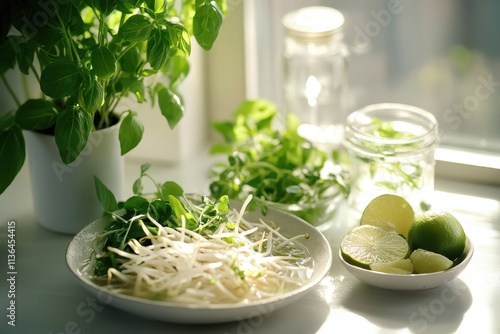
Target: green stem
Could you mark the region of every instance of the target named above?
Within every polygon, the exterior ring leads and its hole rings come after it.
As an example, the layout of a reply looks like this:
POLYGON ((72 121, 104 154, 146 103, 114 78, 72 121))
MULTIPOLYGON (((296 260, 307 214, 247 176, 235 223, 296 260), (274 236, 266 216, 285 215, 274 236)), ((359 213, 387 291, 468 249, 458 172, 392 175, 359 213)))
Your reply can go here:
POLYGON ((156 181, 148 174, 144 174, 143 177, 146 177, 152 181, 152 182, 155 186, 157 190, 158 194, 161 194, 161 189, 156 181))
POLYGON ((32 71, 35 77, 38 82, 39 84, 40 82, 40 76, 36 70, 36 68, 32 65, 34 64, 30 64, 30 68, 32 71))
POLYGON ((21 104, 19 100, 14 92, 12 88, 5 78, 3 74, 0 74, 0 77, 2 81, 7 89, 10 95, 14 101, 18 108, 19 106, 20 108, 21 104))

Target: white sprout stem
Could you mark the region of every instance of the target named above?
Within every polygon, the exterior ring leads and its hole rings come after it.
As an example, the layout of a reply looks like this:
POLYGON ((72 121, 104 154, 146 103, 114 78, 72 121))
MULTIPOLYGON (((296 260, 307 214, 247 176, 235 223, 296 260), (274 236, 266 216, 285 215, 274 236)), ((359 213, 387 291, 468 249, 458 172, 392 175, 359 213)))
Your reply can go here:
POLYGON ((113 291, 130 294, 146 298, 153 298, 187 304, 204 305, 226 303, 243 303, 272 297, 302 285, 310 268, 301 264, 308 256, 299 241, 304 235, 287 238, 263 221, 250 222, 242 218, 251 199, 249 195, 239 212, 232 210, 228 218, 236 223, 236 228, 230 230, 225 224, 221 224, 213 234, 203 234, 188 229, 185 217, 181 218, 181 226, 173 228, 159 224, 149 213, 147 217, 158 229, 157 235, 153 235, 143 222, 141 226, 146 236, 139 240, 132 239, 128 242, 131 252, 111 247, 106 250, 120 256, 120 271, 114 268, 108 269, 108 281, 115 283, 109 285, 113 291), (282 251, 279 255, 273 252, 287 245, 304 252, 303 257, 287 254, 282 251))

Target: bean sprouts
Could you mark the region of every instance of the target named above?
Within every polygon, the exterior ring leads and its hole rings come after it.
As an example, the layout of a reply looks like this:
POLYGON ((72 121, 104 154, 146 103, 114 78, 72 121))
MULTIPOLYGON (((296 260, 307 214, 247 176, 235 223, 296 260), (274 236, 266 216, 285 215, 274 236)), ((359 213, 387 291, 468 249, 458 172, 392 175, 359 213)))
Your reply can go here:
POLYGON ((192 231, 186 227, 186 218, 182 216, 181 225, 175 228, 162 225, 148 213, 147 217, 158 229, 156 235, 142 223, 144 238, 128 240, 129 251, 107 246, 107 252, 102 250, 98 240, 94 242, 95 257, 112 253, 120 265, 107 270, 106 285, 114 292, 150 299, 180 303, 201 305, 235 303, 246 303, 273 297, 299 287, 306 281, 310 274, 312 261, 306 249, 301 243, 309 235, 302 235, 286 238, 275 228, 261 219, 257 222, 251 222, 244 218, 245 210, 251 199, 250 195, 239 212, 233 209, 228 213, 228 223, 220 224, 214 232, 201 229, 192 231))

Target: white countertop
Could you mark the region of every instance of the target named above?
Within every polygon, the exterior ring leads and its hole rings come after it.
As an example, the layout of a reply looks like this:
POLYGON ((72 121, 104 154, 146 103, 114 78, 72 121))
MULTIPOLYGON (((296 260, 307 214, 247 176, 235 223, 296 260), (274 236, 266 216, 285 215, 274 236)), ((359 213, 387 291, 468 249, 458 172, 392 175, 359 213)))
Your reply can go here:
MULTIPOLYGON (((354 225, 345 216, 344 210, 339 213, 332 228, 325 233, 333 248, 334 260, 330 271, 317 288, 301 300, 265 316, 231 323, 211 325, 183 325, 147 320, 98 302, 82 288, 69 271, 65 262, 65 250, 72 237, 47 231, 36 222, 30 191, 29 175, 26 165, 19 176, 5 193, 0 196, 0 257, 2 271, 0 278, 0 333, 184 333, 294 333, 304 334, 313 333, 500 333, 500 229, 500 187, 464 183, 437 179, 435 207, 446 209, 457 217, 475 246, 475 252, 470 264, 458 278, 442 287, 421 292, 393 292, 370 287, 360 282, 343 268, 336 255, 341 238, 354 225), (16 327, 8 326, 8 296, 9 285, 7 278, 7 223, 12 220, 16 222, 15 236, 16 244, 16 327)), ((207 185, 208 157, 201 156, 174 166, 153 166, 151 173, 159 181, 174 180, 190 192, 205 191, 207 185)), ((139 173, 139 164, 128 161, 126 167, 128 190, 139 173)))

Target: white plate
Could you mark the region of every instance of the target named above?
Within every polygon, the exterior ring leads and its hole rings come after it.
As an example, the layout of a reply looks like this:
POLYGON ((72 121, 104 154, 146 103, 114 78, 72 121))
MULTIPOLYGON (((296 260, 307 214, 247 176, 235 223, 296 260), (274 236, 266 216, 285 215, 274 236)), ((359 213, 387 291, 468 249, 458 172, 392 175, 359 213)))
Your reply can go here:
POLYGON ((447 283, 457 277, 465 268, 471 260, 474 250, 471 241, 467 238, 464 252, 458 260, 456 265, 446 271, 424 274, 391 274, 374 271, 358 267, 350 264, 345 261, 339 248, 338 256, 341 262, 349 272, 363 282, 370 285, 388 290, 409 291, 425 290, 435 288, 447 283))
MULTIPOLYGON (((94 221, 77 234, 70 243, 66 252, 66 261, 71 271, 82 285, 102 302, 132 313, 149 318, 164 321, 180 323, 216 323, 240 320, 259 315, 271 313, 277 309, 297 300, 317 285, 329 270, 332 262, 332 251, 329 243, 322 233, 311 225, 297 217, 271 208, 265 217, 258 211, 246 213, 245 218, 251 221, 261 218, 267 221, 272 221, 281 229, 281 233, 287 237, 308 233, 309 238, 301 242, 308 250, 314 262, 311 278, 299 288, 273 298, 256 302, 233 304, 221 304, 206 306, 178 304, 170 302, 154 301, 109 292, 106 287, 95 284, 88 276, 79 271, 83 264, 89 257, 92 251, 91 242, 110 222, 110 218, 105 218, 94 221)), ((241 208, 241 203, 232 203, 233 208, 241 208)))

